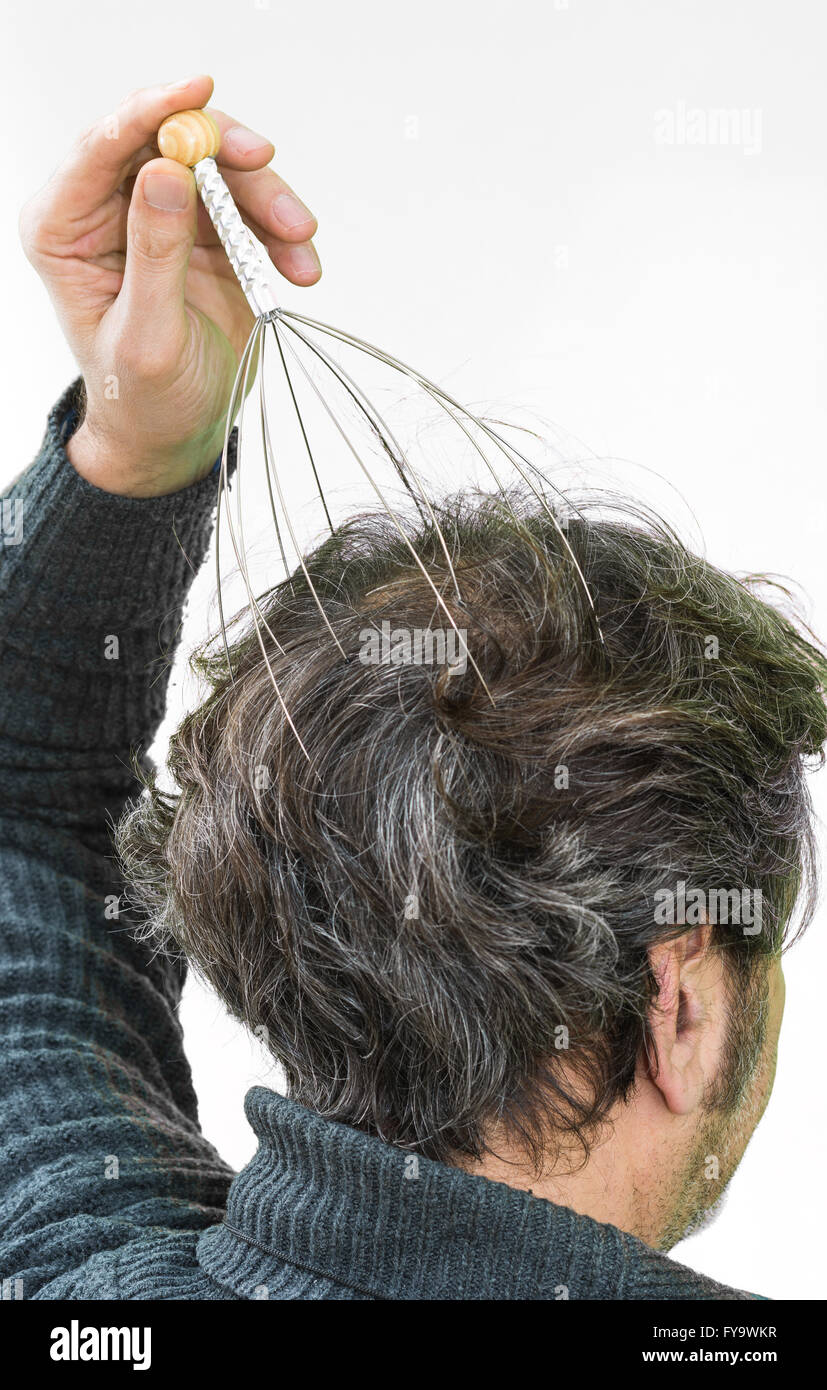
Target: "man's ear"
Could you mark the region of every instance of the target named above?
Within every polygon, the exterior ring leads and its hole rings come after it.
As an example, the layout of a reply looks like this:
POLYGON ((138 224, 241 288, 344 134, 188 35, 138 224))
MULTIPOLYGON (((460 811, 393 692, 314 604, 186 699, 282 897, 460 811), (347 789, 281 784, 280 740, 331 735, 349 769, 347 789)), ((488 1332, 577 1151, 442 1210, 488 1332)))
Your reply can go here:
POLYGON ((710 947, 711 927, 707 924, 692 928, 680 937, 653 947, 648 956, 659 988, 649 1012, 650 1036, 645 1063, 649 1081, 661 1094, 664 1103, 674 1115, 689 1115, 701 1104, 711 1075, 716 1069, 720 1039, 713 1034, 720 1025, 721 1010, 716 1007, 714 980, 720 981, 720 970, 710 972, 711 956, 710 947))

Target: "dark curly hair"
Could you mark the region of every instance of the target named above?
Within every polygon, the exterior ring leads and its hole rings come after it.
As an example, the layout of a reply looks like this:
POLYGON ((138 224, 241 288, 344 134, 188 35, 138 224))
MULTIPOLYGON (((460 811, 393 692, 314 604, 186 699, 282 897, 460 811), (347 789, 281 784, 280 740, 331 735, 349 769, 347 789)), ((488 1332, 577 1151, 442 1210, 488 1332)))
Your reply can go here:
POLYGON ((614 1103, 630 1094, 656 987, 647 955, 653 944, 687 928, 655 921, 654 894, 680 880, 704 890, 761 890, 761 931, 718 925, 713 940, 728 960, 731 1004, 743 1012, 742 1038, 761 1031, 753 1006, 756 971, 790 939, 797 898, 807 923, 815 885, 806 765, 825 742, 824 658, 792 618, 762 599, 764 581, 735 579, 690 552, 666 526, 635 514, 559 517, 594 599, 600 628, 548 509, 533 496, 466 493, 437 508, 463 596, 457 600, 439 538, 430 524, 410 523, 408 536, 461 631, 476 667, 359 659, 366 629, 431 630, 445 619, 404 541, 385 515, 361 517, 343 526, 305 560, 346 660, 331 639, 301 570, 260 598, 259 634, 249 612, 236 619, 228 651, 209 643, 194 658, 211 691, 173 736, 167 763, 177 790, 161 791, 153 774, 117 829, 117 845, 146 936, 184 953, 237 1016, 266 1037, 294 1098, 317 1112, 433 1158, 455 1163, 482 1157, 493 1126, 504 1127, 539 1166, 553 1147, 578 1139, 585 1148, 614 1103), (295 730, 274 690, 274 675, 295 730))

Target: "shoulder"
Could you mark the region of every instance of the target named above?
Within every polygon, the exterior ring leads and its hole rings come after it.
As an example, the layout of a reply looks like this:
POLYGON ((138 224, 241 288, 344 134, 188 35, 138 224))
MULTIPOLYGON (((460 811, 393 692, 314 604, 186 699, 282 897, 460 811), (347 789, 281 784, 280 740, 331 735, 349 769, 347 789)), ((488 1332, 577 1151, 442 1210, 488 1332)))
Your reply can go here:
POLYGON ((59 1299, 140 1301, 145 1300, 179 1301, 237 1300, 237 1295, 219 1285, 202 1270, 197 1261, 196 1248, 201 1232, 150 1230, 115 1250, 98 1252, 77 1269, 47 1283, 34 1296, 41 1301, 59 1299))
POLYGON ((635 1238, 621 1233, 622 1243, 626 1247, 627 1261, 627 1276, 623 1297, 632 1300, 713 1300, 764 1301, 761 1295, 722 1284, 672 1259, 635 1238))

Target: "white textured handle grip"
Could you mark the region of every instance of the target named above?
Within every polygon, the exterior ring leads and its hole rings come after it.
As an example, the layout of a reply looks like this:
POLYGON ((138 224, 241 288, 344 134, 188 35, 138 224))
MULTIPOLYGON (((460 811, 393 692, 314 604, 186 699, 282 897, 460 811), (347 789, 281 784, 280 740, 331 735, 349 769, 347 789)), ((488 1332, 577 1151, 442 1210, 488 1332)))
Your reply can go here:
POLYGON ((193 171, 200 195, 228 259, 255 314, 261 316, 275 310, 277 306, 273 290, 269 282, 269 264, 265 264, 259 248, 242 219, 228 188, 213 158, 207 157, 194 164, 193 171))

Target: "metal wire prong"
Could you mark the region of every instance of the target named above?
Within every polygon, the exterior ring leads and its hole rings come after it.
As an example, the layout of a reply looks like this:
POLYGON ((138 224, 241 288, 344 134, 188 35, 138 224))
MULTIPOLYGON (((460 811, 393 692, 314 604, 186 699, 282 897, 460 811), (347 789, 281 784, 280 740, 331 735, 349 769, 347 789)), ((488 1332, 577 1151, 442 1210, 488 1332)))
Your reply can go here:
POLYGON ((302 339, 306 346, 319 356, 345 387, 353 397, 356 404, 360 406, 371 429, 391 461, 401 480, 421 515, 423 516, 422 501, 411 486, 404 470, 411 466, 404 456, 404 452, 390 429, 382 419, 378 411, 340 364, 334 364, 327 354, 322 355, 320 348, 301 334, 294 324, 286 322, 284 315, 279 314, 283 326, 302 339))
MULTIPOLYGON (((247 377, 252 354, 261 337, 264 319, 259 317, 255 322, 242 355, 231 395, 226 424, 217 510, 217 527, 220 521, 221 499, 225 498, 229 531, 248 597, 256 635, 275 693, 285 717, 308 763, 312 766, 312 760, 289 711, 272 668, 261 633, 261 622, 280 651, 284 650, 261 612, 250 583, 246 562, 239 553, 229 505, 228 458, 229 437, 237 413, 239 415, 238 448, 240 452, 247 377)), ((222 591, 219 542, 217 534, 216 551, 218 602, 222 635, 231 681, 234 677, 227 638, 222 591)))
MULTIPOLYGON (((539 473, 541 472, 514 447, 505 441, 480 418, 468 410, 436 384, 430 381, 417 371, 381 348, 346 331, 291 311, 281 310, 282 320, 290 319, 302 323, 366 353, 401 373, 427 391, 434 400, 459 412, 473 422, 506 456, 543 506, 559 535, 573 565, 588 601, 601 644, 606 646, 593 597, 585 576, 559 521, 543 496, 536 488, 521 466, 515 462, 514 455, 539 473)), ((567 501, 555 485, 542 474, 547 486, 567 501)))
MULTIPOLYGON (((303 573, 324 623, 338 648, 342 656, 346 658, 346 654, 325 612, 309 573, 293 527, 282 489, 270 436, 269 424, 265 397, 262 393, 262 422, 268 473, 272 473, 287 528, 303 573)), ((279 342, 275 324, 271 321, 277 343, 279 342)), ((262 352, 261 370, 264 371, 264 346, 262 352)))
POLYGON ((464 638, 444 600, 400 522, 396 513, 390 505, 348 435, 299 356, 285 338, 298 365, 321 404, 378 497, 386 513, 396 528, 433 593, 436 600, 454 631, 469 662, 476 673, 492 705, 496 703, 478 665, 469 650, 464 638))
MULTIPOLYGON (((243 513, 241 505, 242 471, 239 467, 238 471, 237 511, 239 518, 239 535, 237 539, 229 505, 229 490, 227 470, 222 470, 223 491, 227 494, 227 522, 234 551, 253 612, 254 618, 258 618, 277 648, 283 653, 284 649, 269 626, 253 591, 250 579, 243 533, 243 513)), ((249 367, 256 349, 263 340, 263 333, 266 320, 262 317, 255 324, 248 342, 249 353, 244 364, 244 378, 243 389, 240 395, 240 411, 237 404, 239 393, 235 392, 232 404, 233 416, 238 409, 239 416, 238 431, 238 453, 240 457, 242 446, 244 411, 246 404, 249 367)), ((286 556, 283 557, 287 569, 286 556)))
MULTIPOLYGON (((285 324, 286 328, 300 338, 324 363, 348 393, 362 413, 368 420, 378 437, 386 444, 386 438, 397 452, 399 463, 387 447, 407 488, 411 491, 410 485, 404 477, 403 465, 404 452, 379 411, 366 397, 359 386, 340 364, 334 362, 324 350, 312 342, 292 324, 285 324)), ((426 491, 416 471, 406 458, 404 465, 410 472, 418 488, 428 516, 437 533, 451 577, 458 600, 462 597, 453 563, 443 532, 426 491)), ((419 498, 415 498, 422 516, 422 509, 419 498)))
POLYGON ((259 331, 259 322, 255 321, 240 359, 230 397, 225 424, 224 441, 222 452, 216 513, 216 575, 219 618, 227 661, 231 679, 234 679, 232 669, 228 643, 226 637, 226 626, 223 601, 220 555, 221 551, 220 528, 222 509, 225 503, 229 511, 228 472, 229 440, 239 406, 239 394, 252 348, 259 331))
POLYGON ((281 360, 295 412, 324 512, 331 534, 334 534, 334 529, 311 447, 293 386, 291 375, 286 362, 279 337, 277 323, 274 319, 272 325, 281 360))
MULTIPOLYGON (((366 413, 373 411, 377 421, 370 420, 371 425, 392 458, 398 471, 402 474, 404 452, 383 417, 354 380, 340 364, 336 363, 321 349, 282 316, 284 327, 289 329, 329 366, 334 375, 351 395, 358 398, 355 403, 366 413), (399 458, 393 456, 382 433, 384 429, 399 458)), ((422 379, 422 388, 462 431, 491 474, 512 519, 539 559, 544 562, 546 571, 551 576, 552 568, 548 560, 539 550, 529 531, 511 504, 507 491, 488 457, 461 417, 465 412, 463 408, 457 416, 435 392, 429 390, 430 383, 422 379)), ((409 460, 405 460, 404 466, 409 468, 422 493, 441 541, 459 599, 461 595, 445 541, 424 489, 409 460)), ((390 361, 393 370, 400 370, 390 361)), ((411 486, 405 481, 409 491, 411 486)), ((421 515, 422 509, 417 500, 421 515)))
MULTIPOLYGON (((288 564, 281 533, 269 469, 265 468, 265 476, 273 521, 283 569, 286 576, 290 575, 290 568, 288 564)), ((266 442, 264 436, 263 416, 264 406, 264 375, 261 371, 259 377, 259 394, 262 429, 262 446, 266 452, 266 442)))

